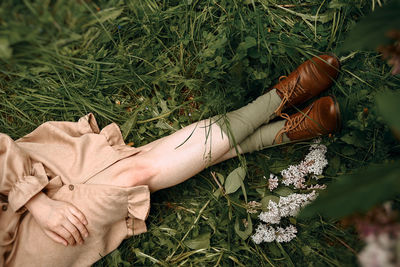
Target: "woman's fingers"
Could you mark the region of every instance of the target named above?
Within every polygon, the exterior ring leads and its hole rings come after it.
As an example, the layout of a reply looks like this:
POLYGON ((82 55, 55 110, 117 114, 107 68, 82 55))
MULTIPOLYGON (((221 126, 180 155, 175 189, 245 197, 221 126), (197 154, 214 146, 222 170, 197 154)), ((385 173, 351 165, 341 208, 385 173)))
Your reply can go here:
POLYGON ((68 242, 63 238, 57 234, 51 231, 47 231, 47 229, 45 232, 51 239, 57 243, 59 243, 65 246, 69 245, 68 244, 68 242))
POLYGON ((78 209, 72 205, 71 205, 69 209, 70 212, 76 217, 85 225, 89 224, 88 223, 86 218, 84 214, 78 209))
POLYGON ((83 244, 83 239, 78 229, 68 220, 69 221, 64 222, 63 227, 64 225, 64 228, 68 230, 68 231, 72 236, 74 240, 77 244, 83 244))
POLYGON ((73 236, 70 232, 69 230, 62 226, 60 226, 57 230, 57 232, 55 232, 67 241, 69 245, 75 245, 75 240, 73 236))
POLYGON ((79 230, 81 236, 86 238, 87 236, 88 238, 88 231, 86 227, 84 226, 82 222, 71 213, 67 217, 70 222, 79 230))

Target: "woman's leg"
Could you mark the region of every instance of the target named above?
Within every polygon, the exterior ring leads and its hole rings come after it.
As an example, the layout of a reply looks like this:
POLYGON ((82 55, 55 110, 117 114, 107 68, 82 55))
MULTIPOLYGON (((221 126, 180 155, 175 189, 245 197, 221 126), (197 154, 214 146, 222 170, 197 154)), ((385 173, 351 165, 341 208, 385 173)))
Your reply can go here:
MULTIPOLYGON (((225 116, 218 116, 190 125, 163 139, 152 146, 148 146, 138 155, 131 158, 130 172, 122 182, 131 185, 147 184, 154 191, 175 185, 189 178, 215 162, 235 156, 234 152, 230 151, 234 144, 240 144, 245 138, 253 133, 258 128, 276 116, 275 110, 279 115, 282 109, 292 105, 297 105, 318 94, 329 87, 337 75, 339 63, 334 57, 324 55, 307 61, 301 65, 285 79, 273 87, 274 89, 261 96, 251 103, 240 109, 229 113, 225 116)), ((251 143, 251 151, 265 145, 263 139, 254 146, 251 143)), ((297 125, 295 119, 285 128, 287 132, 297 125)), ((252 140, 259 140, 260 136, 254 135, 248 142, 253 143, 252 140)), ((243 143, 242 152, 247 152, 243 143)), ((306 122, 305 129, 310 126, 306 122)))
MULTIPOLYGON (((232 148, 227 152, 218 158, 211 159, 210 165, 214 165, 237 156, 240 154, 250 153, 255 151, 259 151, 268 147, 274 144, 274 140, 277 134, 284 126, 286 120, 281 120, 275 122, 260 126, 257 130, 236 146, 232 148)), ((150 143, 140 147, 144 151, 148 151, 152 149, 166 137, 164 137, 150 143)), ((284 137, 284 142, 290 141, 285 134, 284 137)))
MULTIPOLYGON (((239 154, 243 154, 261 150, 266 148, 274 144, 275 138, 280 130, 284 127, 286 120, 278 120, 280 121, 273 122, 262 126, 257 129, 254 133, 250 135, 237 146, 237 149, 232 147, 229 151, 219 158, 214 160, 212 163, 212 165, 216 164, 235 157, 239 154)), ((283 142, 286 142, 290 141, 288 137, 284 133, 283 138, 283 142)))
POLYGON ((114 181, 114 184, 127 186, 142 185, 149 185, 150 189, 154 191, 172 186, 180 183, 196 174, 211 165, 229 151, 233 146, 232 138, 235 142, 239 143, 260 126, 268 121, 275 116, 274 112, 279 105, 281 101, 280 97, 276 94, 275 89, 259 97, 255 101, 240 109, 226 114, 226 118, 218 116, 192 124, 166 137, 144 146, 141 153, 130 158, 126 162, 130 167, 125 173, 119 181, 114 181))

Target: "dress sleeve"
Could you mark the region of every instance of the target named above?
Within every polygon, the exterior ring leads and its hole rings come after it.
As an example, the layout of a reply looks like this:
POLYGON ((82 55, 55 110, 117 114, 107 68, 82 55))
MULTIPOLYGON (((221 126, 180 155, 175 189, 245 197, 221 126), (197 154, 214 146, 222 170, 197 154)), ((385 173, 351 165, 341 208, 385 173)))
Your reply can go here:
POLYGON ((43 166, 41 163, 33 163, 28 155, 7 135, 0 133, 0 194, 8 197, 9 206, 13 209, 14 212, 20 211, 29 200, 43 189, 47 185, 49 181, 43 166))

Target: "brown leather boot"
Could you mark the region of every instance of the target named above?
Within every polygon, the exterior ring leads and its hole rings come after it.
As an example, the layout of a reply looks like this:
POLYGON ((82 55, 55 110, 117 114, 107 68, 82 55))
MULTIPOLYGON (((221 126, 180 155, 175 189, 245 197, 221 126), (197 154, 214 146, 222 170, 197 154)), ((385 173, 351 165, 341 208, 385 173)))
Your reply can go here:
POLYGON ((299 112, 290 116, 283 114, 287 120, 284 127, 278 133, 275 138, 275 143, 282 143, 283 139, 283 134, 286 133, 287 137, 292 141, 297 140, 310 139, 322 135, 333 133, 339 130, 341 124, 339 107, 334 97, 332 96, 328 96, 318 99, 306 108, 299 112))
POLYGON ((280 82, 273 87, 282 100, 280 105, 275 112, 279 117, 282 110, 290 106, 294 106, 302 103, 317 95, 331 86, 338 75, 340 65, 338 59, 332 56, 326 55, 322 55, 308 60, 302 64, 287 77, 283 75, 280 79, 280 82))

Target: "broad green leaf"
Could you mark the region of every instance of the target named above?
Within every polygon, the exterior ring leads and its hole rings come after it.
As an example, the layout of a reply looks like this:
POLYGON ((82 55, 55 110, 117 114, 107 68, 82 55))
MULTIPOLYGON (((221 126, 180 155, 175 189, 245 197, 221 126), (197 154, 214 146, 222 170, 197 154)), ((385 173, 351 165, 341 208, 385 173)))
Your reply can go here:
POLYGON ((12 48, 10 48, 9 43, 10 42, 6 39, 2 38, 0 40, 0 59, 7 59, 11 58, 12 54, 12 48))
POLYGON ((216 177, 217 176, 220 183, 222 186, 224 184, 225 180, 224 176, 220 173, 216 173, 216 177))
POLYGON ((159 120, 158 120, 156 124, 155 123, 155 127, 161 129, 175 132, 178 129, 176 129, 168 123, 167 122, 164 118, 159 120))
POLYGON ((347 156, 351 156, 357 153, 356 152, 356 151, 353 146, 349 145, 348 146, 342 147, 341 151, 342 153, 343 154, 347 156))
POLYGON ((398 130, 400 130, 400 92, 388 92, 386 93, 382 93, 376 96, 376 99, 379 111, 385 120, 390 126, 395 128, 398 130))
POLYGON ((225 185, 225 190, 226 194, 228 194, 236 192, 239 188, 243 182, 242 181, 244 180, 246 173, 245 174, 245 169, 242 167, 238 167, 229 174, 226 180, 225 185))
POLYGON ((363 49, 371 50, 375 50, 378 46, 389 42, 389 39, 386 35, 388 31, 395 29, 400 30, 400 1, 396 0, 385 5, 381 8, 377 8, 374 12, 366 16, 359 22, 355 26, 349 33, 347 38, 339 50, 340 52, 363 49))
POLYGON ((188 247, 194 250, 199 249, 209 248, 210 246, 210 242, 211 234, 209 233, 204 233, 206 234, 202 234, 193 239, 184 241, 184 244, 188 247))
POLYGON ((279 195, 285 197, 293 193, 293 190, 289 189, 291 188, 285 187, 281 187, 277 189, 274 192, 279 195))
POLYGON ((269 202, 272 201, 276 203, 279 203, 280 198, 276 196, 272 195, 268 195, 268 196, 263 197, 261 201, 260 201, 262 205, 261 207, 263 211, 267 211, 268 209, 269 202))
POLYGON ((274 244, 276 243, 267 243, 268 250, 270 253, 271 254, 276 257, 281 257, 282 255, 281 250, 274 244))
POLYGON ((333 183, 313 202, 300 212, 300 218, 312 217, 318 213, 332 218, 340 218, 355 212, 362 212, 367 210, 374 205, 375 205, 391 198, 395 195, 400 193, 400 181, 399 177, 400 169, 400 162, 396 162, 391 164, 386 164, 371 166, 369 168, 360 170, 355 175, 346 175, 339 177, 337 182, 333 183))
POLYGON ((340 139, 348 144, 353 145, 357 147, 365 147, 365 144, 364 135, 358 132, 352 131, 354 132, 350 132, 343 135, 340 139))
POLYGON ((255 38, 250 36, 248 36, 245 38, 246 48, 249 48, 257 45, 257 42, 255 38))
POLYGON ((240 237, 244 240, 245 240, 252 234, 253 230, 252 221, 250 215, 251 214, 248 214, 247 221, 248 224, 244 231, 240 230, 239 219, 237 216, 234 227, 235 231, 239 236, 240 237))
POLYGON ((288 163, 289 162, 281 160, 283 161, 274 161, 268 168, 271 172, 277 174, 275 173, 279 173, 283 170, 288 167, 288 163))

